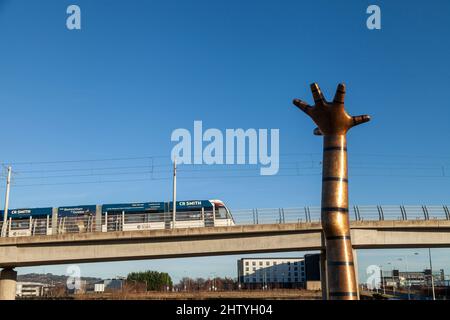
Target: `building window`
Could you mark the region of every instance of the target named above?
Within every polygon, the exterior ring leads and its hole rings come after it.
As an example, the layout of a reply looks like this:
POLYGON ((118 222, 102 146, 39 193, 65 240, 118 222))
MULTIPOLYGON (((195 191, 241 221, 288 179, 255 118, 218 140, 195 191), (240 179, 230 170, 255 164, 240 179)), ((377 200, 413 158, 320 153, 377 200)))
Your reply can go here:
POLYGON ((246 260, 245 265, 248 266, 249 264, 248 260, 247 262, 246 260))
POLYGON ((262 266, 263 264, 262 260, 261 262, 260 260, 259 265, 262 266))
POLYGON ((256 264, 255 260, 254 262, 253 260, 252 265, 255 266, 256 264))
POLYGON ((266 265, 270 265, 270 262, 268 261, 267 260, 266 265))

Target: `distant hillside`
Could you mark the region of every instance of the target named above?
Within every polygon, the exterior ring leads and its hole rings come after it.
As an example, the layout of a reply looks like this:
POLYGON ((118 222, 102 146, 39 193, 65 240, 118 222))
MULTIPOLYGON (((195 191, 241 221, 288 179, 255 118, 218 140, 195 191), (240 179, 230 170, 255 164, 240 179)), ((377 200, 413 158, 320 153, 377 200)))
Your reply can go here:
MULTIPOLYGON (((24 282, 36 282, 48 284, 59 285, 57 284, 65 285, 67 281, 68 276, 62 275, 54 275, 50 273, 44 274, 31 273, 27 274, 19 275, 17 277, 17 281, 24 282)), ((101 278, 89 277, 81 277, 81 280, 85 280, 86 281, 88 285, 102 280, 101 278)))

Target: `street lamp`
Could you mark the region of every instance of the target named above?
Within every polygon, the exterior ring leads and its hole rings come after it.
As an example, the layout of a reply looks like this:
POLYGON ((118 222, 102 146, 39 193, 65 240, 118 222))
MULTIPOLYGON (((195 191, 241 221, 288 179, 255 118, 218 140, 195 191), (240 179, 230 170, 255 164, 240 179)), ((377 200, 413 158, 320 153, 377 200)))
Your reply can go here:
POLYGON ((212 283, 211 291, 216 291, 216 282, 215 280, 217 279, 214 279, 218 276, 214 273, 210 273, 210 276, 213 276, 212 283))
POLYGON ((429 262, 430 268, 431 280, 432 290, 432 294, 433 300, 436 300, 435 291, 434 281, 432 265, 431 248, 428 248, 429 254, 429 262))
MULTIPOLYGON (((429 265, 430 271, 431 282, 432 292, 432 296, 433 300, 436 300, 435 292, 434 279, 433 274, 432 261, 431 252, 431 248, 428 248, 429 265)), ((416 255, 420 255, 417 252, 413 254, 416 255)))
POLYGON ((385 295, 386 293, 385 278, 383 271, 383 267, 382 265, 378 266, 380 267, 381 273, 381 278, 383 289, 383 294, 385 295))
MULTIPOLYGON (((406 266, 406 278, 408 289, 408 300, 410 300, 410 289, 411 285, 410 280, 408 266, 408 257, 406 254, 404 257, 405 264, 406 266)), ((418 255, 420 253, 415 252, 414 255, 418 255)), ((400 261, 404 260, 401 258, 397 259, 400 261)))
POLYGON ((392 262, 389 262, 386 264, 391 265, 391 279, 393 284, 392 286, 394 296, 395 294, 395 289, 397 281, 396 283, 393 272, 395 268, 392 262))

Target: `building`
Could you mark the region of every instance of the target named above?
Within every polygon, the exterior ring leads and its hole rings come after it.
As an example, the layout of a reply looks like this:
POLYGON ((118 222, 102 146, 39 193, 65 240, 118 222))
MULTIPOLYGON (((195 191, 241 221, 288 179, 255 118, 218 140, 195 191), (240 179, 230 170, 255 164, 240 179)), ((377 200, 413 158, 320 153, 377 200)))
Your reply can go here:
POLYGON ((118 277, 114 279, 106 279, 98 282, 94 284, 93 292, 97 293, 102 293, 106 291, 117 291, 122 289, 124 284, 125 279, 121 278, 118 277))
MULTIPOLYGON (((381 271, 381 284, 387 287, 395 287, 418 286, 431 285, 431 269, 426 269, 423 271, 401 271, 394 269, 390 271, 381 271)), ((444 270, 442 269, 437 272, 433 272, 433 280, 436 285, 445 281, 444 270)))
POLYGON ((276 258, 243 258, 238 260, 237 265, 239 283, 242 288, 260 288, 264 289, 281 288, 306 288, 307 280, 320 282, 320 268, 319 264, 320 258, 317 258, 318 255, 308 255, 303 258, 298 257, 276 258), (309 265, 308 272, 306 265, 309 265))
POLYGON ((96 283, 94 285, 94 292, 97 293, 103 293, 105 290, 105 285, 102 280, 102 282, 96 283))
POLYGON ((16 296, 19 297, 25 298, 34 297, 41 297, 45 295, 49 289, 49 285, 43 283, 33 282, 17 282, 16 285, 16 296))
POLYGON ((310 290, 321 290, 321 275, 320 260, 321 254, 308 254, 304 256, 305 262, 305 289, 310 290))

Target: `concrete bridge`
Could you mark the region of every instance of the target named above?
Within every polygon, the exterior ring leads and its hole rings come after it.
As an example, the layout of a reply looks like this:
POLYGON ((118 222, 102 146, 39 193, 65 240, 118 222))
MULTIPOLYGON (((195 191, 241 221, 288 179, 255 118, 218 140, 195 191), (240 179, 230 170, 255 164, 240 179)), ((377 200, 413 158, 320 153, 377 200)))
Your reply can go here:
MULTIPOLYGON (((12 269, 16 267, 74 263, 186 257, 273 252, 292 251, 324 250, 321 223, 298 223, 242 225, 223 227, 134 231, 80 233, 10 238, 0 238, 0 267, 4 268, 0 277, 0 297, 11 297, 11 288, 15 283, 15 273, 12 269)), ((442 247, 450 247, 450 220, 434 220, 364 221, 351 221, 351 235, 354 249, 442 247)))

